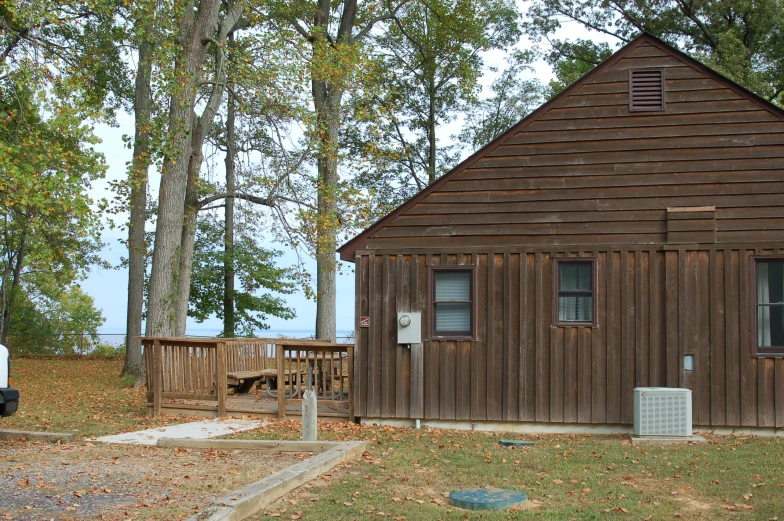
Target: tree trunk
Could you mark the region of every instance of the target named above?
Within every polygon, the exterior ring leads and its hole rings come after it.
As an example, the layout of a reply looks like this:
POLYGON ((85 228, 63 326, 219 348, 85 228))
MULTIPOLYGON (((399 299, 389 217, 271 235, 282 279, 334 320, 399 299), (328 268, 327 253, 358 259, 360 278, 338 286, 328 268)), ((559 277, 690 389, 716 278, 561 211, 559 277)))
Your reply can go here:
POLYGON ((148 174, 148 169, 151 162, 150 137, 151 109, 152 99, 151 88, 152 54, 149 26, 143 26, 144 35, 139 50, 134 102, 135 124, 134 150, 130 174, 130 211, 128 249, 129 267, 126 333, 126 355, 122 376, 132 375, 140 385, 145 378, 141 344, 141 326, 143 314, 145 263, 146 257, 145 232, 146 195, 148 174))
MULTIPOLYGON (((223 335, 227 338, 234 338, 236 329, 235 324, 235 304, 234 300, 235 280, 234 247, 234 205, 235 201, 233 197, 229 197, 225 199, 224 238, 224 293, 223 306, 224 328, 223 335)), ((226 139, 226 155, 225 159, 226 181, 226 190, 228 195, 233 195, 235 191, 235 157, 236 153, 235 132, 235 100, 230 87, 227 102, 226 139)), ((233 48, 234 34, 230 33, 228 39, 229 54, 233 48)), ((228 85, 231 85, 230 80, 227 79, 228 85)))
POLYGON ((318 159, 318 213, 316 257, 317 265, 317 299, 316 338, 336 342, 336 261, 335 257, 337 224, 336 208, 338 179, 337 164, 337 153, 339 126, 339 109, 342 92, 328 95, 325 105, 320 112, 321 125, 326 131, 322 133, 322 152, 318 159))
POLYGON ((0 344, 6 345, 6 338, 5 317, 8 306, 8 299, 9 295, 7 285, 8 270, 6 268, 0 280, 0 344))
POLYGON ((436 139, 435 112, 435 92, 431 89, 429 97, 428 130, 428 142, 429 146, 428 163, 428 172, 429 184, 435 183, 436 177, 437 146, 436 139))
POLYGON ((175 304, 175 310, 176 324, 174 334, 178 337, 185 337, 190 289, 191 276, 195 243, 198 196, 198 185, 200 170, 203 159, 202 145, 203 141, 197 130, 192 141, 192 151, 188 167, 188 178, 186 188, 184 217, 180 240, 180 253, 177 289, 177 300, 175 304))
POLYGON ((3 309, 2 320, 2 331, 0 331, 0 344, 4 345, 10 349, 12 347, 8 345, 8 334, 10 328, 13 304, 19 290, 21 282, 21 274, 24 260, 26 256, 26 237, 22 235, 19 246, 15 256, 15 261, 12 272, 12 278, 10 290, 6 289, 7 293, 6 295, 7 301, 3 309))
POLYGON ((192 153, 191 134, 194 123, 194 107, 196 94, 208 48, 214 36, 221 4, 221 0, 201 0, 197 12, 192 2, 188 2, 183 6, 178 38, 179 49, 175 65, 178 80, 171 95, 166 149, 159 192, 159 206, 151 275, 146 330, 147 336, 171 336, 175 333, 177 324, 177 303, 180 293, 178 286, 180 279, 181 247, 185 210, 185 194, 188 181, 189 165, 192 153))
POLYGON ((336 266, 335 251, 337 247, 336 235, 337 231, 337 191, 339 178, 337 168, 340 110, 343 91, 330 92, 326 83, 313 80, 313 91, 317 117, 318 132, 320 143, 320 151, 317 163, 318 175, 318 213, 316 255, 317 269, 317 297, 316 338, 334 342, 336 338, 336 266))
MULTIPOLYGON (((196 230, 198 206, 198 186, 200 170, 203 159, 203 145, 222 101, 226 78, 225 55, 222 49, 217 47, 215 59, 215 82, 204 110, 199 118, 192 121, 192 126, 190 147, 191 153, 188 159, 188 167, 179 253, 179 268, 177 276, 176 299, 174 306, 175 325, 173 333, 177 336, 185 336, 186 328, 196 230)), ((227 41, 228 35, 237 23, 243 11, 243 2, 230 2, 228 4, 228 11, 213 39, 220 45, 227 41)))
MULTIPOLYGON (((316 113, 317 133, 319 144, 319 154, 317 163, 318 177, 318 217, 316 238, 317 294, 316 338, 334 342, 336 338, 336 257, 338 220, 337 209, 339 175, 337 168, 338 164, 340 113, 344 91, 316 77, 312 77, 312 92, 316 113)), ((344 0, 342 13, 336 41, 340 43, 353 43, 352 34, 355 24, 357 8, 357 0, 344 0)), ((318 7, 314 16, 314 26, 322 31, 328 30, 332 6, 330 0, 319 0, 318 7)))

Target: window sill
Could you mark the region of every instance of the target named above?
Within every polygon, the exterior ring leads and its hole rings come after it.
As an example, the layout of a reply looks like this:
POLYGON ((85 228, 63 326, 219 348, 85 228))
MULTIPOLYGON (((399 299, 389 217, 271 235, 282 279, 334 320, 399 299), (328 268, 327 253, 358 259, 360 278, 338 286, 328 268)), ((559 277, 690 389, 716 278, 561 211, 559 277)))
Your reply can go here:
POLYGON ((473 342, 478 341, 478 337, 466 336, 432 336, 425 339, 427 341, 471 341, 473 342))
POLYGON ((551 328, 599 328, 599 324, 589 323, 567 322, 562 322, 558 323, 551 324, 551 328))
POLYGON ((784 352, 780 352, 782 353, 755 353, 751 355, 752 358, 771 359, 783 359, 784 357, 784 352))

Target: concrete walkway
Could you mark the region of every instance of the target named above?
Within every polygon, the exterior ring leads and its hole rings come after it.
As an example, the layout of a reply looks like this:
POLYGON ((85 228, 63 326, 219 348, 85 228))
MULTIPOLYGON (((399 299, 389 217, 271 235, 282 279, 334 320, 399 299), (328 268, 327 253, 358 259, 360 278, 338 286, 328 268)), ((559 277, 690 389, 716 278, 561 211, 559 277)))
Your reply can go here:
POLYGON ((99 437, 96 441, 108 443, 148 445, 157 445, 158 438, 207 439, 262 427, 266 424, 259 420, 226 420, 210 419, 202 421, 173 425, 152 429, 99 437))

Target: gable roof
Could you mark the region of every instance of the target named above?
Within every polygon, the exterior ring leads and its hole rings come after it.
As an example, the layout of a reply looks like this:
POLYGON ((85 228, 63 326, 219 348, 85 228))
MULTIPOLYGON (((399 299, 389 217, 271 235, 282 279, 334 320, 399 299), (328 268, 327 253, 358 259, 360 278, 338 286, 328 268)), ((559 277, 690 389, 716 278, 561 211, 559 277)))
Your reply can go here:
POLYGON ((641 45, 650 44, 672 55, 767 111, 784 120, 784 111, 766 100, 652 35, 648 33, 642 33, 580 79, 507 130, 497 138, 477 151, 430 185, 340 247, 338 251, 342 261, 354 261, 356 250, 365 248, 365 240, 414 205, 438 189, 444 184, 485 157, 512 137, 570 96, 578 89, 641 45))

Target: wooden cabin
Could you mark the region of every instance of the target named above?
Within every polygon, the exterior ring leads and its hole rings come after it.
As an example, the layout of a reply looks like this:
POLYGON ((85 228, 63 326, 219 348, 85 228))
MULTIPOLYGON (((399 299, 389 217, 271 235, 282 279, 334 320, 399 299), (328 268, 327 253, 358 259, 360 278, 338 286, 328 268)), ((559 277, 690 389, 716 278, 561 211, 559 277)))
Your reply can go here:
POLYGON ((589 430, 593 427, 624 429, 633 422, 634 387, 685 387, 692 390, 694 425, 706 428, 782 429, 784 420, 784 111, 652 36, 643 33, 608 60, 417 195, 338 249, 342 260, 356 263, 355 415, 367 421, 422 420, 427 424, 481 428, 483 421, 502 429, 512 427, 589 430), (421 312, 421 350, 397 343, 397 312, 421 312))

